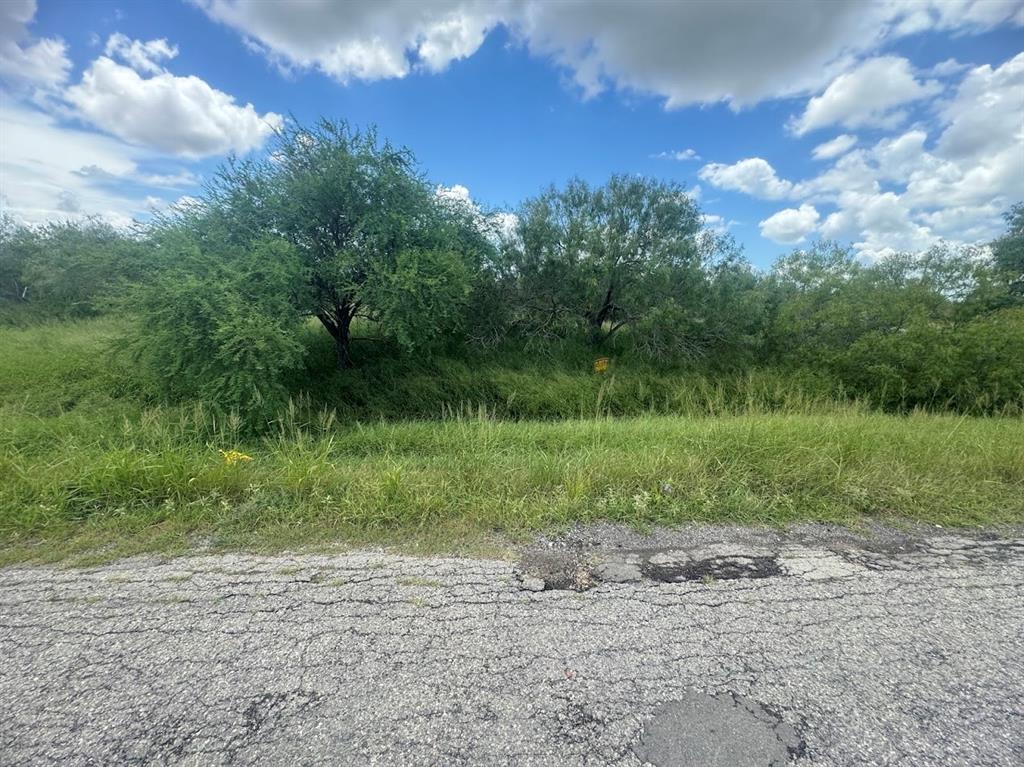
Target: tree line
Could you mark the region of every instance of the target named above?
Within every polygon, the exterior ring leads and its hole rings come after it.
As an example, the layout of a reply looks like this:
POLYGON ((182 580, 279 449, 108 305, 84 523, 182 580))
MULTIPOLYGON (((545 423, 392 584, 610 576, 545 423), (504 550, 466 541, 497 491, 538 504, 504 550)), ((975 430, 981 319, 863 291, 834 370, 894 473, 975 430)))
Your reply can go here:
POLYGON ((793 251, 762 273, 747 263, 731 238, 708 230, 693 199, 676 183, 621 174, 596 187, 578 179, 530 198, 510 218, 436 192, 407 150, 344 123, 323 120, 311 127, 289 124, 260 158, 228 161, 208 184, 204 196, 128 233, 98 221, 27 227, 0 220, 0 317, 47 319, 122 312, 132 329, 119 345, 165 397, 205 399, 243 412, 265 414, 285 400, 305 357, 303 329, 315 320, 331 338, 338 369, 361 365, 356 333, 386 339, 407 354, 455 354, 510 345, 537 348, 569 343, 590 347, 596 355, 628 354, 660 367, 725 371, 764 366, 825 371, 849 390, 886 407, 924 406, 989 410, 1024 404, 1024 204, 1008 210, 1006 234, 984 247, 936 246, 922 254, 897 254, 868 265, 837 243, 821 242, 793 251))

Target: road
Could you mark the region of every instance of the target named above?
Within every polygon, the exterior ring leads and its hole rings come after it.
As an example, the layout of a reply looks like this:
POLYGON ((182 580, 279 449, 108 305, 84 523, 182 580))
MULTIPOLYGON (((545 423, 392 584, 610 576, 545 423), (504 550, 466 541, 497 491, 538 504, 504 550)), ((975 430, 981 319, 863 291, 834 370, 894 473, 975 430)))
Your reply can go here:
POLYGON ((972 765, 1024 764, 1024 538, 943 532, 863 538, 823 528, 788 533, 702 528, 645 536, 598 527, 530 547, 518 561, 406 557, 375 551, 293 556, 207 555, 165 560, 135 559, 87 569, 20 567, 0 569, 0 765, 236 764, 543 765, 972 765))

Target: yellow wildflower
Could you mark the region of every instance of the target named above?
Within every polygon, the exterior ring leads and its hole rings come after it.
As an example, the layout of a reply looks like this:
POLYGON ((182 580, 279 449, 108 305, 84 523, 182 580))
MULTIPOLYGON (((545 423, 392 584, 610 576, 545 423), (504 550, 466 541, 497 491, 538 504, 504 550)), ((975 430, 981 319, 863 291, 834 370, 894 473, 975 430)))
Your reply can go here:
POLYGON ((239 451, 233 449, 228 451, 222 450, 219 451, 223 457, 226 464, 232 466, 240 462, 247 462, 253 460, 252 457, 239 451))

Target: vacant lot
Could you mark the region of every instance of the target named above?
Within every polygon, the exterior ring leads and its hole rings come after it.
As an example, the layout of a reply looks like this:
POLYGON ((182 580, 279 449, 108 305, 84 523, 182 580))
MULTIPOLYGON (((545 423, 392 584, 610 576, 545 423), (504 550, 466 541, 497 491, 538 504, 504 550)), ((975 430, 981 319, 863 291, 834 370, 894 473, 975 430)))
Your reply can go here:
POLYGON ((869 518, 918 520, 945 525, 989 525, 1024 521, 1024 431, 1020 418, 973 418, 945 415, 884 416, 844 403, 809 403, 768 412, 756 405, 733 405, 724 416, 647 416, 546 421, 498 421, 485 416, 367 424, 285 412, 274 436, 248 439, 201 407, 151 408, 124 390, 124 376, 111 368, 99 342, 110 329, 107 324, 82 324, 0 332, 2 412, 0 423, 0 528, 4 561, 147 551, 181 551, 197 545, 270 549, 329 542, 406 541, 455 550, 498 530, 512 535, 603 518, 636 525, 698 521, 782 524, 810 519, 855 524, 869 518))

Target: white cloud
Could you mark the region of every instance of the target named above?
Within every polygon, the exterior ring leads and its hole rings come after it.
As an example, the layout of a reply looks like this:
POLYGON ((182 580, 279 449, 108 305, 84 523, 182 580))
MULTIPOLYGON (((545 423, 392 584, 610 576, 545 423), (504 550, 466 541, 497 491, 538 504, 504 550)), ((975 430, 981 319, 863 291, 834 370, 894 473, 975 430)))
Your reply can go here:
POLYGON ((931 67, 927 72, 928 76, 939 77, 947 77, 961 73, 970 68, 970 65, 961 63, 954 58, 949 58, 931 67))
POLYGON ((175 58, 178 49, 165 40, 137 41, 116 33, 108 39, 104 53, 87 68, 80 83, 65 87, 71 67, 63 41, 55 39, 33 41, 26 29, 36 14, 35 2, 11 0, 0 5, 0 76, 8 86, 0 95, 0 196, 4 211, 27 223, 94 215, 120 226, 147 215, 158 190, 185 190, 201 181, 190 169, 168 165, 167 153, 191 158, 233 150, 243 152, 259 146, 282 119, 271 112, 260 116, 251 105, 237 106, 234 99, 195 77, 177 77, 163 70, 162 62, 175 58), (118 138, 67 126, 71 119, 86 121, 118 138))
POLYGON ((701 168, 699 172, 700 178, 720 188, 744 193, 766 199, 780 199, 789 195, 793 187, 792 183, 778 177, 773 167, 765 160, 758 157, 744 159, 732 165, 717 163, 710 163, 701 168))
POLYGON ((472 55, 480 46, 491 27, 500 20, 495 12, 506 7, 502 2, 494 6, 480 1, 435 0, 413 3, 397 0, 355 1, 339 6, 329 3, 271 3, 242 0, 192 0, 211 18, 237 30, 257 49, 282 66, 319 70, 343 83, 353 79, 370 80, 405 77, 417 65, 428 71, 439 72, 453 61, 472 55))
MULTIPOLYGON (((282 124, 282 118, 274 113, 258 114, 252 105, 239 106, 231 96, 213 88, 200 78, 193 76, 181 77, 162 71, 148 78, 106 56, 95 59, 83 74, 81 82, 66 89, 65 97, 76 109, 79 116, 101 129, 130 142, 185 157, 200 157, 233 151, 243 153, 259 147, 274 130, 282 124)), ((156 65, 156 58, 168 58, 173 50, 162 41, 144 43, 115 41, 112 49, 129 60, 136 59, 147 72, 156 65)))
POLYGON ((701 160, 700 156, 693 148, 688 148, 681 150, 664 151, 650 156, 653 159, 665 159, 681 161, 701 160))
POLYGON ((935 153, 947 159, 970 160, 989 154, 995 149, 1010 144, 1020 144, 1024 139, 1024 95, 1024 53, 1021 53, 995 69, 988 65, 978 67, 970 71, 963 79, 954 98, 942 106, 940 117, 947 125, 938 141, 935 153))
POLYGON ((864 195, 856 193, 846 193, 841 198, 841 214, 847 227, 852 229, 858 236, 853 245, 859 256, 870 261, 878 260, 897 252, 919 252, 934 244, 938 238, 929 227, 915 221, 911 210, 900 196, 891 191, 879 194, 864 195))
POLYGON ((499 242, 508 242, 514 239, 517 235, 517 228, 519 224, 519 217, 515 213, 504 211, 498 211, 489 215, 488 219, 491 227, 492 231, 496 232, 499 242))
POLYGON ((417 69, 439 72, 454 61, 474 55, 491 29, 504 24, 533 54, 549 58, 567 71, 586 97, 614 88, 662 96, 668 108, 725 101, 738 108, 769 98, 814 93, 848 68, 851 62, 897 37, 932 29, 979 31, 1004 23, 1020 23, 1020 0, 903 0, 866 4, 858 0, 794 0, 773 5, 770 13, 746 12, 747 7, 727 2, 664 2, 657 0, 610 0, 600 3, 535 0, 351 0, 347 2, 271 3, 258 0, 191 0, 210 17, 238 31, 250 45, 284 68, 317 69, 342 82, 404 77, 417 69))
POLYGON ((738 223, 737 221, 728 219, 720 215, 714 214, 702 214, 701 218, 704 229, 718 235, 725 234, 730 228, 738 223))
MULTIPOLYGON (((817 229, 823 237, 852 241, 862 258, 875 259, 900 250, 919 251, 942 239, 953 243, 978 244, 994 238, 1004 227, 1001 216, 1015 201, 1024 200, 1024 123, 1021 119, 1021 95, 1024 91, 1024 52, 998 65, 978 66, 965 73, 948 97, 936 103, 928 121, 864 147, 847 146, 821 174, 794 183, 778 178, 768 162, 757 157, 732 165, 710 164, 700 175, 715 184, 763 198, 782 197, 802 201, 801 208, 782 211, 762 222, 762 233, 784 243, 802 231, 797 222, 811 223, 811 206, 834 206, 817 229)), ((838 152, 834 140, 815 147, 814 154, 838 152)))
POLYGON ((104 53, 109 57, 119 57, 139 73, 155 74, 165 71, 159 61, 175 58, 178 53, 178 48, 169 44, 165 39, 158 39, 145 42, 131 39, 120 33, 114 33, 108 40, 104 53))
POLYGON ((833 159, 849 151, 857 142, 857 137, 847 134, 842 134, 831 140, 818 145, 812 150, 813 157, 820 160, 829 159, 833 159))
POLYGON ((814 206, 807 204, 803 204, 797 209, 789 208, 777 212, 759 223, 761 235, 776 242, 784 244, 794 244, 802 242, 805 238, 816 230, 820 215, 814 206))
POLYGON ((71 67, 71 62, 68 57, 66 44, 58 38, 48 38, 32 41, 26 27, 34 18, 36 7, 34 0, 4 0, 0 5, 0 78, 14 86, 50 90, 59 86, 67 80, 71 67))
POLYGON ((463 185, 457 184, 448 187, 439 184, 435 190, 436 196, 447 203, 458 206, 467 206, 475 209, 475 204, 472 200, 468 188, 463 185))
POLYGON ((515 237, 519 219, 516 214, 504 211, 496 211, 485 213, 473 199, 468 188, 463 185, 456 184, 449 187, 438 185, 435 189, 436 196, 446 204, 467 210, 474 218, 478 226, 497 244, 510 240, 515 237))
POLYGON ((822 94, 809 99, 803 114, 792 122, 791 128, 798 136, 816 129, 838 124, 848 128, 868 126, 893 127, 904 121, 906 115, 898 107, 939 94, 942 85, 934 81, 920 82, 915 76, 909 60, 893 56, 884 56, 865 61, 853 69, 840 75, 832 81, 822 94))
POLYGON ((115 139, 89 132, 61 127, 54 118, 32 109, 5 104, 0 112, 0 133, 4 138, 0 159, 0 195, 5 201, 5 209, 16 218, 29 223, 86 215, 97 215, 119 226, 148 211, 143 197, 136 198, 120 190, 127 183, 133 185, 145 184, 148 175, 139 171, 139 163, 150 158, 142 150, 126 145, 115 139))

